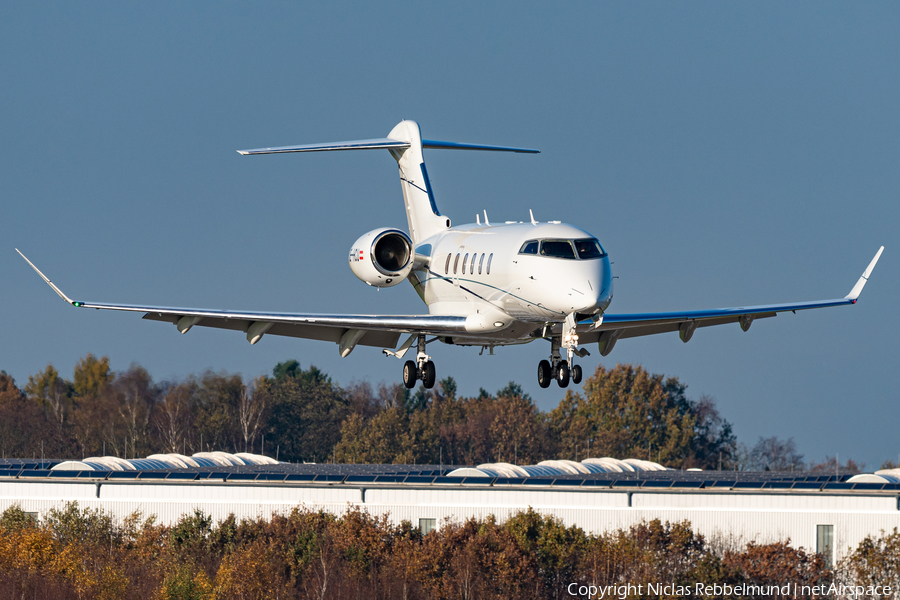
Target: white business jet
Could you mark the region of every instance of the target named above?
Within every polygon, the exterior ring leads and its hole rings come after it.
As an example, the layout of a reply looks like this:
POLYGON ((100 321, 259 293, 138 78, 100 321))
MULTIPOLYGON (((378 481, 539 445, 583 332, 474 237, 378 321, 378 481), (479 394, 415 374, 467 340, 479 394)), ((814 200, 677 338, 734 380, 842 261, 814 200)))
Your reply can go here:
POLYGON ((407 279, 427 306, 429 314, 400 316, 246 312, 73 301, 23 256, 56 293, 72 306, 144 313, 143 319, 173 323, 182 335, 197 325, 242 331, 251 345, 267 334, 328 341, 338 344, 341 357, 347 357, 357 345, 382 347, 385 355, 402 359, 415 344, 416 359, 404 362, 403 383, 411 389, 419 379, 429 389, 436 381, 435 367, 425 348, 435 340, 451 345, 479 346, 493 353, 494 347, 543 340, 550 341, 550 357, 538 363, 538 382, 546 389, 554 378, 561 388, 582 381, 582 369, 573 359, 590 354, 584 345, 597 344, 600 355, 608 356, 619 339, 677 331, 681 340, 688 343, 697 328, 736 322, 746 332, 754 320, 774 316, 778 313, 855 303, 881 254, 882 246, 847 296, 834 300, 677 312, 614 314, 606 312, 613 298, 613 284, 608 255, 598 240, 584 229, 554 221, 539 223, 532 216, 529 222, 490 223, 486 212, 473 223, 454 227, 438 210, 423 158, 423 148, 539 153, 531 149, 423 140, 416 122, 404 120, 382 139, 258 149, 238 151, 243 155, 370 149, 388 150, 397 162, 410 233, 394 228, 378 228, 363 235, 351 247, 348 264, 355 275, 371 287, 393 287, 407 279))

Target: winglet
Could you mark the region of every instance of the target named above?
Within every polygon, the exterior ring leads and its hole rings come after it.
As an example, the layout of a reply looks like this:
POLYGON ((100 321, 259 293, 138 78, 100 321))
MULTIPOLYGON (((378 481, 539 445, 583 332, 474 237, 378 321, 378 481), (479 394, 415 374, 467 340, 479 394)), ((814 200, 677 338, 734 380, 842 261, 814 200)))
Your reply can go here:
POLYGON ((860 278, 849 293, 845 298, 855 302, 858 298, 872 272, 884 249, 882 245, 860 278))
POLYGON ((82 305, 82 303, 73 301, 69 298, 54 284, 23 254, 16 247, 16 252, 20 254, 20 255, 61 298, 71 305, 78 307, 82 305))

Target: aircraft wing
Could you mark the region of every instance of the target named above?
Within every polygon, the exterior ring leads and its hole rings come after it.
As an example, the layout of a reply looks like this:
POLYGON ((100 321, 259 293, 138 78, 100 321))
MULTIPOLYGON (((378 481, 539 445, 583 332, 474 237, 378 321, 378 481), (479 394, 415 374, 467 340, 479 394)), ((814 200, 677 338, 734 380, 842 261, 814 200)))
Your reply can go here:
POLYGON ((855 304, 863 288, 881 255, 884 247, 882 246, 847 296, 836 299, 805 302, 674 312, 622 314, 605 314, 600 322, 590 327, 584 333, 579 326, 579 343, 584 344, 597 342, 601 345, 601 354, 605 356, 611 351, 613 346, 618 339, 678 331, 683 342, 688 342, 697 328, 738 322, 746 332, 753 320, 772 317, 780 313, 851 304, 855 304))
POLYGON ((357 345, 375 346, 385 348, 395 348, 401 334, 421 333, 428 335, 441 335, 466 333, 466 317, 433 315, 382 316, 378 315, 341 315, 238 311, 87 302, 72 300, 66 295, 17 249, 17 251, 53 290, 65 301, 75 307, 145 313, 143 319, 173 323, 182 334, 195 326, 220 328, 244 332, 251 344, 255 344, 263 335, 277 335, 335 342, 341 345, 341 353, 344 357, 357 345))

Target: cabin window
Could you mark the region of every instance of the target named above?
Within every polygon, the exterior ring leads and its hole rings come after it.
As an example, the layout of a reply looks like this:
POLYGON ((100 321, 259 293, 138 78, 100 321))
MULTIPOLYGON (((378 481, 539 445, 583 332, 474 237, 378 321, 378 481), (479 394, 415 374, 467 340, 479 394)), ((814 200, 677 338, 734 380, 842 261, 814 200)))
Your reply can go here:
POLYGON ((473 254, 472 259, 472 261, 470 267, 470 274, 474 274, 475 270, 475 266, 477 255, 478 254, 473 254))
POLYGON ((488 261, 486 269, 486 274, 490 274, 492 258, 493 258, 493 253, 491 253, 488 258, 488 261))
POLYGON ((454 262, 454 266, 453 270, 454 274, 457 274, 457 269, 460 257, 460 254, 458 253, 454 262))
POLYGON ((449 274, 449 269, 450 261, 453 255, 448 253, 448 254, 445 265, 445 275, 449 274))
POLYGON ((462 268, 462 274, 464 275, 466 272, 466 267, 469 256, 468 252, 464 257, 463 259, 462 268))
POLYGON ((478 271, 479 275, 482 274, 482 269, 484 261, 485 255, 486 254, 482 253, 481 256, 478 267, 478 271))
POLYGON ((536 240, 529 240, 524 243, 519 252, 519 254, 528 254, 537 255, 538 253, 539 242, 536 240))
POLYGON ((607 255, 597 239, 580 239, 578 240, 574 240, 574 244, 580 259, 593 259, 606 257, 607 255))
POLYGON ((576 258, 574 250, 571 242, 567 240, 543 240, 540 245, 540 255, 548 257, 566 259, 574 259, 576 258))

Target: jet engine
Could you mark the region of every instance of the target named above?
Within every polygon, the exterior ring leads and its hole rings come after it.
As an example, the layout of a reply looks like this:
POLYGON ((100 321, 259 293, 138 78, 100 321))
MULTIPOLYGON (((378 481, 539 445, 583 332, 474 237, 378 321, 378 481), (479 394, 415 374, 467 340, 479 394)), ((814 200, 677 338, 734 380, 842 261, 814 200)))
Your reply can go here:
POLYGON ((371 286, 380 287, 390 287, 398 284, 406 278, 412 270, 414 259, 413 245, 409 236, 401 230, 388 228, 381 228, 369 232, 360 237, 351 248, 349 256, 350 268, 359 279, 371 286))

